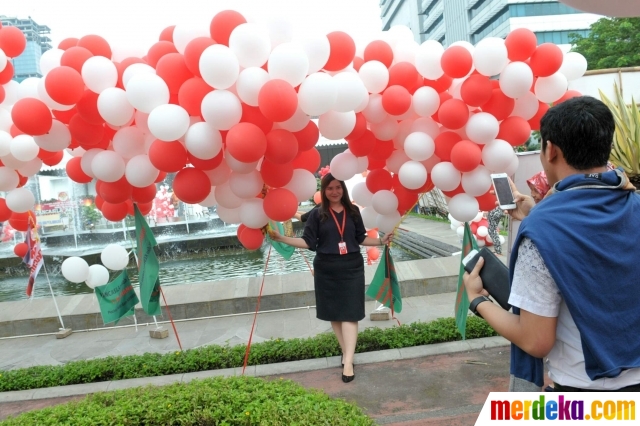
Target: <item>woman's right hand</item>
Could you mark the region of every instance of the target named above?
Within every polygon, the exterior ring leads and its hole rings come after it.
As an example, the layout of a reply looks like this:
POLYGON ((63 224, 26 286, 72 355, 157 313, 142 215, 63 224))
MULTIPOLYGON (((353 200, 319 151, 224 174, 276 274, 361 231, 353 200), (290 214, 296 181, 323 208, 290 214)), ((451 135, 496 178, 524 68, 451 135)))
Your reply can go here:
POLYGON ((282 241, 282 236, 278 231, 273 229, 269 229, 268 232, 269 236, 273 241, 280 242, 282 241))
MULTIPOLYGON (((535 201, 531 196, 525 195, 520 193, 517 188, 513 181, 509 177, 509 181, 513 195, 516 208, 511 210, 505 210, 505 213, 509 215, 512 219, 521 221, 528 215, 530 211, 535 205, 535 201)), ((496 200, 496 206, 499 206, 499 202, 496 200)), ((490 193, 495 193, 493 189, 490 193)))

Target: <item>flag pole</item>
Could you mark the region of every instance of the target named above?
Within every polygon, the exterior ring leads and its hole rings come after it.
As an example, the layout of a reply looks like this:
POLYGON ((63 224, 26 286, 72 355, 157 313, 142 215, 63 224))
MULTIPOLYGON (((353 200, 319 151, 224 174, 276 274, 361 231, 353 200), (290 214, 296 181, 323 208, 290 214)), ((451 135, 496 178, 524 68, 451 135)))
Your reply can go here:
POLYGON ((56 300, 48 274, 46 266, 43 259, 43 266, 45 273, 46 278, 49 286, 52 297, 57 313, 61 326, 61 330, 64 330, 65 328, 63 320, 56 300))

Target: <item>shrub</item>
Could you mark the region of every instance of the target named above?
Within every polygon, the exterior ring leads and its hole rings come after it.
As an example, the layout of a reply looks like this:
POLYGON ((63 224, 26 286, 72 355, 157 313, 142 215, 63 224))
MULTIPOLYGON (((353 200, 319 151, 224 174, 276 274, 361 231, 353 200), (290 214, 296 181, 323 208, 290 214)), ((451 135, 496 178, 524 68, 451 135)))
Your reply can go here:
POLYGON ((26 413, 5 421, 2 425, 39 426, 66 424, 75 426, 112 425, 262 425, 269 426, 310 425, 347 425, 362 426, 375 424, 358 407, 341 400, 333 399, 319 390, 308 390, 293 382, 280 380, 270 381, 248 377, 233 377, 209 379, 158 387, 137 388, 89 395, 85 399, 26 413))

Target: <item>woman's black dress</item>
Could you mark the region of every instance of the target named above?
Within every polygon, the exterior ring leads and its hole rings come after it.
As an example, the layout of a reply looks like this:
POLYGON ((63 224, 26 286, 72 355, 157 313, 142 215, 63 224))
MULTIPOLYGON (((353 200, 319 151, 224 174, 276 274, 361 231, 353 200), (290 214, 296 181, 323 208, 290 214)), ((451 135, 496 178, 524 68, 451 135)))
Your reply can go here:
POLYGON ((355 219, 345 210, 339 213, 334 212, 338 223, 342 225, 343 215, 347 214, 344 235, 344 240, 346 244, 348 253, 344 255, 339 254, 340 233, 331 213, 326 220, 320 221, 320 208, 316 208, 310 212, 304 229, 303 238, 311 250, 316 251, 316 256, 314 260, 314 281, 317 318, 326 321, 343 321, 356 322, 362 320, 365 316, 365 289, 364 260, 360 251, 360 244, 366 237, 366 231, 361 217, 359 213, 355 219))

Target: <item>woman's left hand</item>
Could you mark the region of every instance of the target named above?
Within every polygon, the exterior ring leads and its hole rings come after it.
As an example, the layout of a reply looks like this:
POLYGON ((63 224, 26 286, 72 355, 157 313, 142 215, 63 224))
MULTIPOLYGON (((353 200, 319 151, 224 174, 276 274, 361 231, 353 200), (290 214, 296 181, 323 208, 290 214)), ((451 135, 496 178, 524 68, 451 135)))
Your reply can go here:
POLYGON ((384 246, 385 245, 389 243, 392 242, 394 234, 393 232, 390 232, 381 237, 381 242, 384 246))

